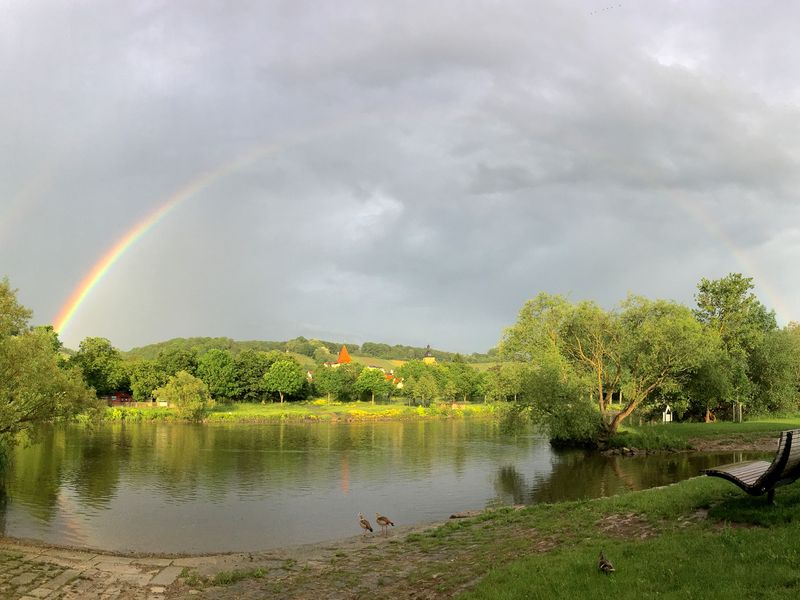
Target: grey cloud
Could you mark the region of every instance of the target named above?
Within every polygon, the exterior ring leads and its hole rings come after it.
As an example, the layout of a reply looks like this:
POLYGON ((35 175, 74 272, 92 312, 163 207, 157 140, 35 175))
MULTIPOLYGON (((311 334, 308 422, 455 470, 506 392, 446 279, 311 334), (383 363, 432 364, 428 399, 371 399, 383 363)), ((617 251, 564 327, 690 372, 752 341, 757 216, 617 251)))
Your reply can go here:
MULTIPOLYGON (((524 300, 543 290, 613 305, 630 291, 690 302, 698 278, 745 270, 789 308, 800 287, 780 275, 796 262, 800 247, 792 228, 797 219, 797 96, 792 7, 741 3, 663 3, 597 12, 602 3, 567 2, 527 3, 237 3, 152 1, 107 3, 10 2, 0 8, 0 65, 5 93, 0 100, 0 275, 7 274, 41 321, 49 320, 94 262, 119 238, 174 194, 207 173, 220 174, 165 218, 124 255, 92 293, 63 337, 73 347, 85 335, 106 335, 123 348, 177 335, 227 335, 241 339, 328 335, 478 351, 493 346, 524 300), (222 167, 262 147, 262 156, 235 168, 222 167)), ((800 316, 783 307, 782 321, 800 316)))

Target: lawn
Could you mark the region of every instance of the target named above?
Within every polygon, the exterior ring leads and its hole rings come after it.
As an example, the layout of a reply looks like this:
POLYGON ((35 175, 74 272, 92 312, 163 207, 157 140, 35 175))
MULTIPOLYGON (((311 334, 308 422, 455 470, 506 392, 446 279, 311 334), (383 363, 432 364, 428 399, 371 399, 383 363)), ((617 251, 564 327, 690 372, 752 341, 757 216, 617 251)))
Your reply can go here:
MULTIPOLYGON (((367 402, 338 403, 318 400, 310 402, 294 402, 259 404, 241 403, 217 404, 206 419, 206 423, 235 422, 265 422, 298 421, 308 422, 323 421, 348 421, 460 417, 488 417, 497 416, 505 407, 497 404, 476 404, 458 405, 454 408, 449 404, 435 404, 428 407, 410 406, 397 402, 372 404, 367 402)), ((132 408, 115 407, 106 409, 106 419, 111 420, 139 421, 144 420, 172 420, 176 418, 172 409, 164 408, 132 408)))
POLYGON ((784 430, 800 428, 800 414, 794 416, 757 418, 740 423, 730 422, 700 423, 696 422, 657 424, 637 426, 624 426, 611 442, 614 447, 627 447, 648 450, 670 450, 690 449, 698 445, 702 441, 715 441, 726 440, 733 444, 744 444, 765 438, 773 437, 777 439, 779 433, 784 430))

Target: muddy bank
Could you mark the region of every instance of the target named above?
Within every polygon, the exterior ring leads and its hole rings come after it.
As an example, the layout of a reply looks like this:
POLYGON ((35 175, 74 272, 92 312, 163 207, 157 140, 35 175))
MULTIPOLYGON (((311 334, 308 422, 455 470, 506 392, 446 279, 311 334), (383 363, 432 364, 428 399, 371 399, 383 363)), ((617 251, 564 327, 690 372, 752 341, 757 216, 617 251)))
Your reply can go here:
POLYGON ((752 439, 744 440, 733 437, 697 438, 690 438, 688 441, 692 447, 691 451, 702 452, 776 452, 779 438, 773 433, 769 433, 762 437, 752 439))

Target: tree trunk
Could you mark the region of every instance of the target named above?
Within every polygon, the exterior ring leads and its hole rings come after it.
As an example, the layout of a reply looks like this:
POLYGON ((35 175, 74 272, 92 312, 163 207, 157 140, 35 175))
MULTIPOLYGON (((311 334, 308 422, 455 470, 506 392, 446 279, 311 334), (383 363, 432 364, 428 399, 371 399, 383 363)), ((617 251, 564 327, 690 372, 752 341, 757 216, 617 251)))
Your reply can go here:
POLYGON ((284 393, 279 391, 280 398, 280 402, 283 403, 284 401, 284 393))
POLYGON ((375 402, 375 395, 373 390, 371 393, 371 402, 374 406, 375 402))

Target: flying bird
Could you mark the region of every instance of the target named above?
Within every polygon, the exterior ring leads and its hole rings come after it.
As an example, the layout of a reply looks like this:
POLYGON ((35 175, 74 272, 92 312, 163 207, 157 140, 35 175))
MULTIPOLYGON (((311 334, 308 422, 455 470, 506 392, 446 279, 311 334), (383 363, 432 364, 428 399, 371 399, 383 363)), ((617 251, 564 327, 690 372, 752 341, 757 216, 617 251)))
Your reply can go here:
POLYGON ((601 550, 598 561, 598 566, 599 570, 606 574, 611 573, 615 571, 615 569, 611 562, 605 558, 603 553, 601 550))
POLYGON ((393 521, 387 517, 376 512, 376 520, 377 524, 381 526, 383 532, 386 536, 388 533, 388 526, 394 526, 393 521))
POLYGON ((364 531, 364 535, 366 536, 367 531, 372 532, 374 531, 370 523, 364 516, 362 513, 358 513, 358 517, 360 526, 364 531))

